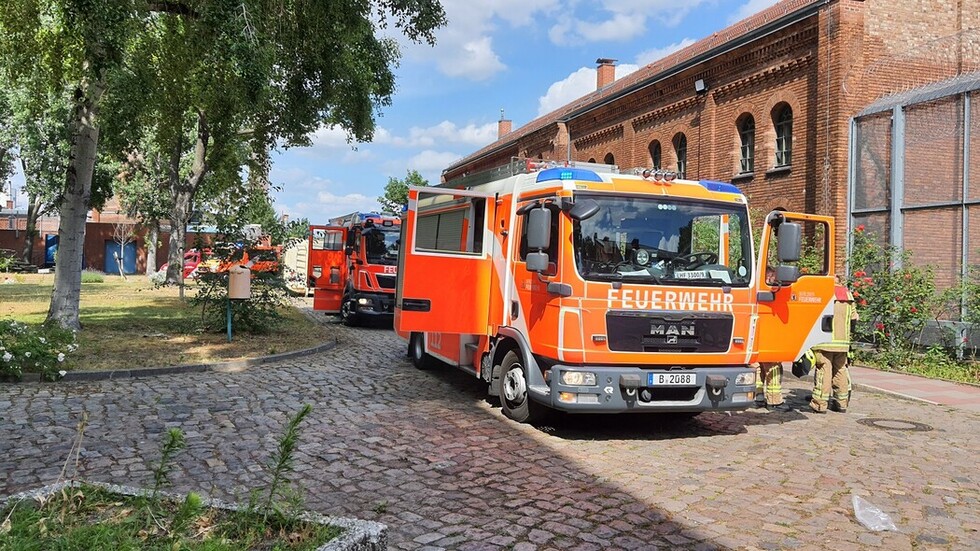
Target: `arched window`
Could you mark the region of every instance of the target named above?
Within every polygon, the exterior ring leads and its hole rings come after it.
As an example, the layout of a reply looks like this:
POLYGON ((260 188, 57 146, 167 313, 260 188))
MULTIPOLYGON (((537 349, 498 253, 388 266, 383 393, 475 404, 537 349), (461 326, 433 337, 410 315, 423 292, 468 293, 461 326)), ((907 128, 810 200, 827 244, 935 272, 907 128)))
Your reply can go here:
POLYGON ((742 119, 738 126, 738 130, 740 141, 740 173, 749 173, 754 172, 755 125, 753 116, 746 114, 742 119))
POLYGON ((607 153, 604 158, 604 163, 610 165, 614 165, 615 163, 614 155, 611 153, 607 153))
POLYGON ((676 171, 679 178, 686 178, 687 152, 687 138, 683 133, 679 133, 674 137, 673 141, 677 162, 676 171))
POLYGON ((789 105, 784 104, 777 109, 774 116, 774 124, 776 136, 775 153, 775 165, 778 167, 790 166, 792 157, 792 125, 793 119, 792 110, 789 105))
POLYGON ((589 163, 596 163, 596 159, 593 157, 588 160, 589 163))
POLYGON ((662 148, 660 142, 655 140, 649 144, 649 151, 651 163, 651 167, 656 170, 662 169, 662 148))

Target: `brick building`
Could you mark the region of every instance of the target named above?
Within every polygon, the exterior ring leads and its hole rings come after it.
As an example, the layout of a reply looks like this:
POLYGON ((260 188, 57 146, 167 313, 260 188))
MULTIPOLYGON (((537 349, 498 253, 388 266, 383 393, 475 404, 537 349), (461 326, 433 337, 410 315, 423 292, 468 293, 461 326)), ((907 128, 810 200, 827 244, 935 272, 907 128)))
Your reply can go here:
MULTIPOLYGON (((613 60, 598 59, 596 91, 512 131, 510 121, 500 121, 498 140, 444 169, 443 179, 450 187, 455 178, 507 163, 512 157, 603 162, 626 167, 658 167, 682 172, 688 177, 732 181, 744 191, 753 207, 762 211, 777 207, 833 215, 838 219, 838 242, 843 249, 851 218, 849 191, 852 123, 857 115, 883 98, 980 71, 980 0, 783 0, 767 9, 615 81, 613 60)), ((969 190, 959 193, 963 218, 975 220, 971 226, 980 230, 980 204, 970 209, 969 190)), ((973 122, 962 126, 967 144, 980 144, 980 109, 974 109, 973 122)), ((964 176, 930 174, 930 186, 952 189, 963 185, 964 176)), ((960 172, 970 173, 980 162, 980 151, 965 165, 962 151, 947 147, 932 154, 949 154, 961 160, 960 172)), ((977 104, 979 93, 960 86, 961 104, 977 104)), ((938 112, 940 126, 949 122, 954 109, 938 112)), ((980 198, 980 174, 971 184, 973 197, 980 198)), ((913 161, 930 167, 937 159, 919 157, 913 161)), ((883 176, 885 195, 891 195, 888 179, 883 176)), ((938 163, 956 171, 956 162, 938 163)), ((964 263, 947 266, 955 273, 964 263)))

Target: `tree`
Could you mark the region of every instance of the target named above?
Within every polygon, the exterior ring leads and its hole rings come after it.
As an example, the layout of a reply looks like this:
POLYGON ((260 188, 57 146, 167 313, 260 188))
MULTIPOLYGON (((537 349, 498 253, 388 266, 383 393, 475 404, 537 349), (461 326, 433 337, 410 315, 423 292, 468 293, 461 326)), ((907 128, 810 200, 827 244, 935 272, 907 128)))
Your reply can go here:
POLYGON ((421 187, 428 187, 428 181, 424 179, 418 171, 414 170, 408 170, 405 180, 400 180, 394 177, 390 177, 385 187, 383 196, 378 197, 378 201, 382 206, 383 212, 391 214, 400 214, 408 204, 408 190, 410 186, 421 187))
POLYGON ((47 321, 77 330, 81 275, 81 256, 86 214, 90 207, 105 97, 126 108, 104 111, 119 121, 115 128, 135 128, 134 148, 111 152, 119 160, 151 143, 167 154, 168 163, 167 185, 172 197, 170 269, 181 275, 184 234, 196 195, 207 186, 236 185, 235 179, 226 177, 240 168, 241 152, 246 148, 260 157, 276 146, 310 145, 309 136, 324 124, 345 128, 352 140, 369 141, 374 132, 374 110, 389 105, 394 91, 393 68, 399 56, 396 40, 378 36, 391 23, 411 40, 434 43, 434 30, 446 22, 439 0, 337 0, 256 0, 195 2, 134 0, 4 0, 0 5, 0 75, 5 83, 20 82, 38 66, 46 77, 34 82, 43 90, 72 89, 71 148, 60 198, 59 259, 47 321))
POLYGON ((433 30, 446 20, 437 0, 400 0, 323 2, 312 0, 246 0, 238 2, 198 3, 193 10, 163 13, 149 22, 131 50, 132 60, 113 87, 127 92, 115 112, 136 111, 145 122, 128 146, 139 151, 154 148, 168 153, 171 233, 169 282, 178 282, 187 221, 197 202, 236 194, 245 185, 240 167, 248 165, 249 181, 261 180, 268 172, 269 149, 277 146, 309 145, 309 135, 323 125, 344 127, 352 140, 369 141, 374 131, 374 109, 388 105, 395 86, 392 67, 398 60, 397 44, 391 38, 379 38, 379 29, 392 21, 409 39, 433 41, 433 30))
POLYGON ((119 67, 132 27, 131 22, 137 13, 135 0, 104 0, 97 2, 82 0, 7 0, 0 4, 0 76, 6 84, 25 87, 42 99, 67 89, 71 91, 70 148, 64 179, 60 186, 57 203, 60 216, 58 261, 56 265, 54 286, 46 322, 72 329, 80 329, 79 318, 82 250, 86 217, 91 204, 98 149, 100 110, 108 76, 119 67))

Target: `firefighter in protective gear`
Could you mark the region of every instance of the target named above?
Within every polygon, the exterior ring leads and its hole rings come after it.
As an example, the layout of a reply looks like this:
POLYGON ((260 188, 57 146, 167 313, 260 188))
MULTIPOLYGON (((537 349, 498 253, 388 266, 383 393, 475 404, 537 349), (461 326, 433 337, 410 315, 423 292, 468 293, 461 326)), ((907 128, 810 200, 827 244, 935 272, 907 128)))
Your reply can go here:
POLYGON ((851 381, 848 369, 848 354, 850 347, 850 335, 852 322, 858 319, 853 297, 849 290, 838 282, 835 291, 834 311, 832 323, 832 341, 813 346, 815 359, 814 372, 814 386, 810 407, 815 413, 826 413, 827 408, 844 413, 848 407, 851 391, 851 381))
POLYGON ((789 411, 791 408, 785 403, 782 395, 781 382, 783 371, 782 364, 777 362, 771 363, 756 363, 756 390, 757 396, 756 400, 759 407, 765 406, 769 411, 789 411))

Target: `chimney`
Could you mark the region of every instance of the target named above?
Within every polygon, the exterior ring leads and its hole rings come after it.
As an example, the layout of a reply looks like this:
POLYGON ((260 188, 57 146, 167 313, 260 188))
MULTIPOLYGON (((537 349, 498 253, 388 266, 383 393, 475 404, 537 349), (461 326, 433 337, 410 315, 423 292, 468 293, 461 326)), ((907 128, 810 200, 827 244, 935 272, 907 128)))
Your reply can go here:
POLYGON ((600 58, 596 60, 597 66, 597 85, 596 89, 599 90, 613 83, 615 79, 615 67, 614 63, 618 60, 606 58, 600 58))
POLYGON ((500 139, 504 136, 512 131, 512 121, 504 119, 504 111, 505 110, 501 109, 501 115, 498 121, 498 139, 500 139))

